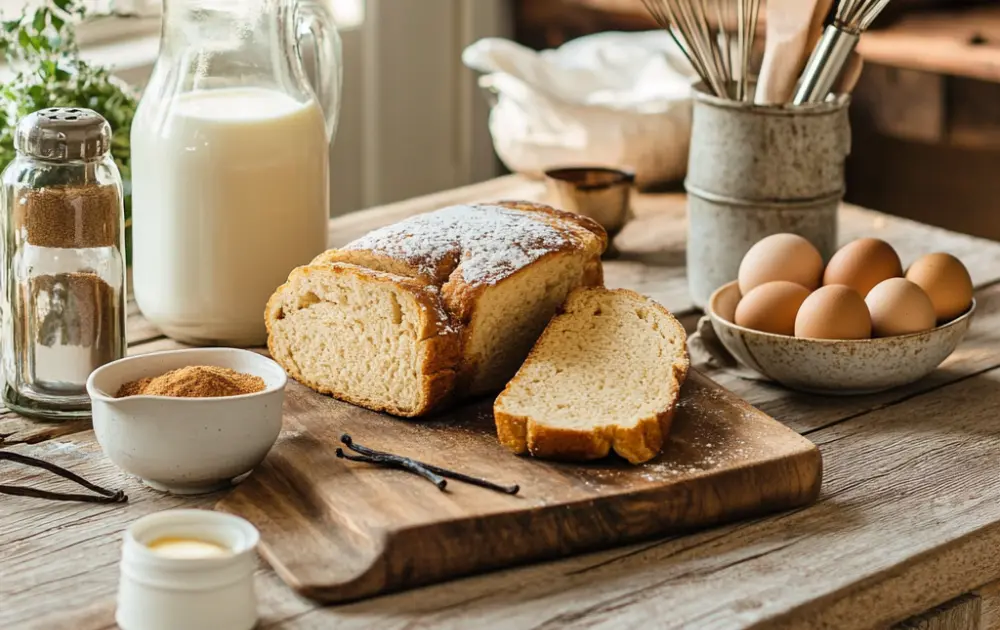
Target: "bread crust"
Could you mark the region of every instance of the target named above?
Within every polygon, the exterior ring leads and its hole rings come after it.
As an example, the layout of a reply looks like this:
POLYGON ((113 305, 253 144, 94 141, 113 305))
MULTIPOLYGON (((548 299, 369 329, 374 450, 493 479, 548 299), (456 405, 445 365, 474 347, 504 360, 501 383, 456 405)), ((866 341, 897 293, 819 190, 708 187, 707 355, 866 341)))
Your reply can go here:
MULTIPOLYGON (((545 223, 560 231, 566 237, 569 246, 554 249, 535 261, 534 265, 558 256, 585 252, 589 257, 585 262, 580 286, 603 286, 603 271, 601 256, 607 247, 608 237, 602 226, 588 217, 560 210, 544 204, 522 201, 502 200, 491 205, 527 212, 531 212, 546 218, 545 223)), ((493 284, 467 282, 462 274, 462 269, 459 264, 442 288, 445 305, 455 320, 463 326, 463 346, 468 347, 468 341, 476 332, 472 319, 476 307, 484 292, 511 280, 524 273, 531 273, 531 266, 523 267, 501 277, 493 284)), ((457 384, 459 390, 467 389, 476 378, 478 370, 477 359, 466 352, 460 365, 457 384)))
POLYGON ((576 227, 573 231, 578 236, 591 236, 596 239, 595 248, 602 254, 607 247, 608 243, 608 236, 606 230, 596 221, 586 216, 558 209, 548 205, 535 202, 508 200, 502 200, 492 204, 481 204, 499 206, 529 212, 535 212, 551 218, 550 224, 565 229, 567 223, 576 227))
MULTIPOLYGON (((499 270, 485 279, 469 280, 463 272, 466 253, 455 243, 450 250, 427 248, 427 253, 421 253, 420 247, 404 250, 405 256, 392 248, 379 248, 379 238, 362 237, 341 249, 328 251, 318 256, 308 265, 292 272, 288 282, 277 290, 269 302, 266 318, 271 352, 293 377, 313 389, 368 408, 406 416, 423 415, 463 395, 467 386, 477 379, 478 367, 472 354, 463 351, 474 332, 472 324, 475 312, 485 293, 530 270, 532 266, 556 256, 583 253, 584 261, 580 284, 584 286, 598 286, 603 284, 601 256, 607 245, 607 234, 601 226, 591 219, 542 204, 522 201, 502 201, 497 203, 479 204, 467 207, 469 212, 500 208, 525 212, 525 221, 543 224, 559 235, 556 245, 547 242, 548 250, 528 264, 506 271, 499 270), (435 293, 435 308, 441 311, 454 333, 445 336, 448 340, 431 342, 423 371, 427 379, 426 404, 415 410, 401 410, 381 401, 359 400, 344 392, 332 391, 318 383, 305 381, 291 357, 282 358, 275 354, 272 323, 275 317, 273 304, 278 304, 294 279, 325 272, 346 273, 368 273, 367 278, 390 282, 417 294, 426 302, 428 292, 435 293)), ((538 243, 519 243, 519 246, 538 248, 538 243)), ((404 237, 420 233, 404 232, 404 237)))
POLYGON ((403 417, 415 417, 427 414, 447 403, 454 389, 458 365, 462 355, 461 337, 442 306, 438 289, 417 279, 373 270, 347 263, 319 262, 293 270, 287 282, 277 289, 268 302, 265 312, 265 319, 268 335, 268 349, 271 355, 295 380, 320 393, 331 395, 341 400, 376 411, 383 411, 403 417), (404 409, 386 402, 354 396, 349 392, 337 390, 305 377, 293 357, 281 347, 279 337, 275 333, 276 322, 284 318, 284 303, 287 297, 297 297, 294 291, 297 284, 309 281, 311 276, 324 276, 351 275, 363 282, 391 284, 395 288, 409 292, 421 306, 422 316, 419 342, 423 347, 420 403, 415 409, 404 409))
MULTIPOLYGON (((491 285, 465 283, 461 276, 460 267, 452 276, 452 280, 442 288, 442 294, 446 308, 462 328, 462 347, 466 349, 470 347, 469 339, 477 333, 474 317, 475 309, 484 293, 491 288, 491 285)), ((476 378, 479 367, 475 357, 469 352, 464 352, 459 365, 456 388, 465 392, 476 378)), ((594 279, 593 264, 591 260, 584 264, 584 271, 581 277, 581 286, 593 286, 590 281, 594 279)), ((575 251, 555 250, 534 261, 536 265, 560 256, 574 255, 575 251)), ((531 267, 524 267, 508 275, 494 286, 499 286, 504 282, 511 281, 520 275, 533 272, 531 267)), ((600 257, 597 255, 596 268, 601 269, 600 257)), ((603 275, 599 275, 599 283, 603 283, 603 275)))
MULTIPOLYGON (((672 366, 677 388, 666 407, 653 415, 642 419, 632 427, 605 426, 585 431, 551 426, 531 417, 506 413, 501 406, 501 401, 508 390, 518 385, 519 375, 515 375, 494 404, 494 417, 499 441, 516 454, 529 454, 542 458, 573 461, 584 461, 605 458, 612 450, 632 464, 640 464, 657 456, 662 450, 671 426, 680 392, 691 365, 686 350, 681 360, 675 360, 672 366)), ((619 293, 643 300, 658 310, 686 337, 683 327, 669 311, 657 302, 628 289, 617 289, 609 292, 619 293)), ((540 359, 536 351, 548 332, 547 327, 525 361, 524 366, 540 359)), ((570 294, 567 303, 576 292, 589 290, 581 287, 570 294)))

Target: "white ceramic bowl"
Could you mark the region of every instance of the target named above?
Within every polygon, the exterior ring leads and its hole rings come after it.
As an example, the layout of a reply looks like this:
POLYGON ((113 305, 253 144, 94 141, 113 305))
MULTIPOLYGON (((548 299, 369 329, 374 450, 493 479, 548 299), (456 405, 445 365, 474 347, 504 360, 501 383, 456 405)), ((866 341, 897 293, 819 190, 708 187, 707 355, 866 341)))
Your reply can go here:
POLYGON ((736 306, 740 299, 738 284, 734 281, 716 290, 709 301, 708 312, 715 335, 726 351, 741 364, 767 378, 793 389, 813 393, 843 395, 874 393, 914 382, 929 374, 954 351, 966 334, 976 307, 975 300, 965 313, 953 320, 926 332, 893 337, 856 340, 827 340, 805 339, 762 332, 739 326, 733 323, 736 306))
POLYGON ((92 401, 93 424, 97 439, 108 458, 123 470, 138 477, 151 488, 176 494, 198 494, 225 488, 232 480, 251 470, 263 460, 280 433, 286 376, 281 367, 268 358, 247 350, 206 348, 160 352, 121 359, 96 369, 88 379, 87 389, 92 401), (209 398, 184 398, 141 395, 119 398, 113 396, 123 384, 143 377, 155 377, 171 370, 193 365, 204 365, 224 367, 263 378, 267 387, 260 392, 237 396, 209 398))

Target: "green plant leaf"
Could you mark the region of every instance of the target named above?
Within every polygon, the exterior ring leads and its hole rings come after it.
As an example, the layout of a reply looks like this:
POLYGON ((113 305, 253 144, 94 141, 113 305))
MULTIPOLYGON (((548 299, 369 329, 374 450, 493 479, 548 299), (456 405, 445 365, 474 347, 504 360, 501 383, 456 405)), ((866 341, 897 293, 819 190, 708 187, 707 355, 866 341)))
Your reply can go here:
POLYGON ((32 23, 32 27, 38 32, 40 33, 46 28, 49 11, 44 6, 36 11, 32 23))
MULTIPOLYGON (((86 8, 81 0, 47 0, 44 7, 17 20, 0 21, 0 57, 15 63, 14 68, 20 68, 12 79, 0 83, 0 170, 16 157, 13 145, 13 133, 18 120, 33 111, 54 106, 89 106, 106 118, 113 129, 112 156, 125 179, 130 178, 130 129, 137 105, 136 96, 128 86, 112 76, 106 68, 91 65, 82 60, 74 38, 74 27, 86 8)), ((126 198, 126 218, 131 216, 131 198, 126 198)), ((126 240, 130 247, 131 229, 126 228, 126 240)))
POLYGON ((29 96, 33 99, 36 104, 45 100, 46 93, 44 85, 39 85, 35 84, 28 88, 27 92, 29 96))

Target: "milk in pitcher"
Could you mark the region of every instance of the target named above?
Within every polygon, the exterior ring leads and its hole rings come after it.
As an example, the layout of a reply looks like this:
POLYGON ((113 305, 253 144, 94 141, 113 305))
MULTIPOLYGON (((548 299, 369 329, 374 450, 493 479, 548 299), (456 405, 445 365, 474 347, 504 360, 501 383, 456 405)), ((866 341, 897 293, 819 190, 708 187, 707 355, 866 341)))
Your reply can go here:
POLYGON ((263 313, 267 299, 295 267, 306 264, 326 247, 329 200, 328 136, 323 111, 314 99, 304 103, 278 91, 257 87, 238 87, 186 92, 173 97, 170 102, 139 109, 132 132, 135 298, 145 317, 174 339, 197 344, 248 346, 262 344, 266 338, 263 313))

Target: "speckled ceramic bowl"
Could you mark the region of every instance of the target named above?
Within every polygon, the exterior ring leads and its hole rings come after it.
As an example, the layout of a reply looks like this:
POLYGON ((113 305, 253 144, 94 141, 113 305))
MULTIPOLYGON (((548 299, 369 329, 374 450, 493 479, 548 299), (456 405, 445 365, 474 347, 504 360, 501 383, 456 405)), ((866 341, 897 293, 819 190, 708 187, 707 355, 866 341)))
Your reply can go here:
POLYGON ((895 337, 858 340, 825 340, 803 339, 751 330, 733 323, 735 310, 741 296, 735 280, 716 290, 709 301, 708 314, 716 337, 724 348, 737 362, 767 378, 790 388, 811 393, 842 395, 874 393, 914 382, 930 373, 953 352, 966 334, 976 307, 975 301, 963 315, 930 331, 895 337))

